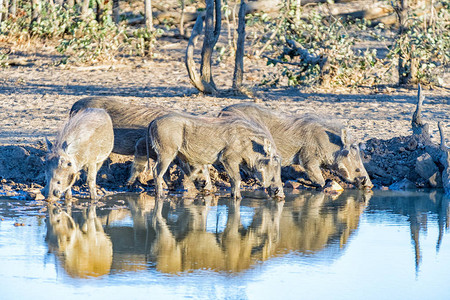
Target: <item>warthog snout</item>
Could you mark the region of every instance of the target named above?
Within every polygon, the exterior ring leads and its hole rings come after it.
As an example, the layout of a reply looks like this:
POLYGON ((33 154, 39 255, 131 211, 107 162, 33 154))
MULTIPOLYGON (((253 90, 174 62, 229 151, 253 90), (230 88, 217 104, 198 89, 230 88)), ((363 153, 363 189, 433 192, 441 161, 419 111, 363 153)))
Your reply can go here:
POLYGON ((373 185, 370 180, 367 176, 363 176, 355 178, 355 182, 357 186, 358 187, 362 189, 366 188, 370 188, 370 190, 373 186, 373 185))
POLYGON ((59 190, 54 190, 53 192, 53 196, 58 197, 56 198, 61 198, 62 194, 63 193, 59 190))

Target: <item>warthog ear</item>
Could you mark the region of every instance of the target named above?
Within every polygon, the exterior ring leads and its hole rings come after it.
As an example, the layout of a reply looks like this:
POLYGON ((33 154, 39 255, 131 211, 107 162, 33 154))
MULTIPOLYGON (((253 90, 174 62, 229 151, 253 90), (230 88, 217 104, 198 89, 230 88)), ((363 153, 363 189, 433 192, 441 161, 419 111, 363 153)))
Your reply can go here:
POLYGON ((272 151, 272 145, 270 141, 268 139, 264 138, 264 150, 266 154, 270 154, 272 151))
POLYGON ((343 128, 342 130, 341 128, 341 140, 344 146, 350 144, 349 138, 347 130, 347 128, 343 128))
POLYGON ((261 144, 262 143, 254 140, 251 140, 252 146, 252 150, 263 155, 265 155, 264 150, 265 152, 264 146, 261 144))
POLYGON ((65 152, 67 152, 68 145, 67 141, 64 141, 61 146, 62 150, 65 152))
POLYGON ((47 148, 47 151, 50 152, 51 152, 52 148, 53 148, 53 144, 49 141, 47 137, 46 136, 45 140, 47 148))
POLYGON ((341 152, 341 156, 346 157, 349 155, 349 150, 347 149, 343 149, 341 152))
POLYGON ((62 147, 63 150, 66 154, 71 155, 75 153, 78 145, 79 140, 77 140, 70 143, 70 144, 65 141, 63 142, 62 147))
POLYGON ((338 170, 341 174, 343 176, 346 178, 349 178, 350 176, 347 168, 341 163, 339 163, 338 166, 338 170))

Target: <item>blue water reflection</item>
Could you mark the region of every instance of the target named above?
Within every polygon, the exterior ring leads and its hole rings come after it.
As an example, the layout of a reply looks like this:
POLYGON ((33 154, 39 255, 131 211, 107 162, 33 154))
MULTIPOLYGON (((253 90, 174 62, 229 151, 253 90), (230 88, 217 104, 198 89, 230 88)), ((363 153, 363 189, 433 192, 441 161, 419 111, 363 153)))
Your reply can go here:
POLYGON ((4 199, 0 201, 0 299, 63 297, 67 298, 94 297, 138 299, 150 297, 160 299, 188 298, 203 299, 325 299, 450 299, 450 288, 446 285, 450 271, 450 248, 448 235, 450 206, 449 199, 439 193, 377 191, 373 195, 350 191, 337 196, 314 192, 293 193, 281 202, 253 197, 251 193, 240 202, 235 202, 226 197, 208 196, 197 199, 172 198, 161 202, 146 194, 117 194, 96 203, 82 201, 70 207, 4 199))

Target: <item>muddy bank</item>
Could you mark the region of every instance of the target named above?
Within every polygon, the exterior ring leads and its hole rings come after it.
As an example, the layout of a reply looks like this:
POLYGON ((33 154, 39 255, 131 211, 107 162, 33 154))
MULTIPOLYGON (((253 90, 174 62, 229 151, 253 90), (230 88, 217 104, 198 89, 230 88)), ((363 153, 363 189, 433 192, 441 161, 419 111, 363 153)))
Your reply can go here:
MULTIPOLYGON (((436 148, 423 144, 416 136, 412 135, 385 140, 373 138, 362 144, 362 150, 363 160, 368 173, 376 189, 387 189, 442 188, 442 182, 439 177, 444 167, 439 162, 436 148)), ((44 162, 46 150, 44 144, 40 143, 32 146, 20 145, 0 146, 0 195, 9 196, 18 196, 28 199, 40 199, 39 191, 45 184, 44 162)), ((125 185, 131 169, 132 157, 112 154, 98 172, 97 181, 100 196, 124 191, 153 192, 153 180, 151 172, 141 175, 135 185, 130 188, 125 185)), ((298 166, 283 168, 282 178, 286 188, 301 189, 314 189, 306 175, 298 166)), ((227 174, 221 167, 210 167, 211 177, 217 189, 225 192, 230 186, 227 174)), ((186 188, 182 183, 182 172, 175 166, 170 169, 170 177, 172 181, 169 186, 170 190, 179 192, 186 188)), ((84 197, 88 195, 83 172, 73 188, 75 196, 84 197)), ((354 188, 354 186, 344 182, 331 171, 323 169, 324 178, 338 182, 342 186, 348 189, 354 188)), ((244 189, 257 189, 261 186, 257 181, 242 174, 244 189)), ((201 189, 203 182, 196 183, 197 188, 201 189)))

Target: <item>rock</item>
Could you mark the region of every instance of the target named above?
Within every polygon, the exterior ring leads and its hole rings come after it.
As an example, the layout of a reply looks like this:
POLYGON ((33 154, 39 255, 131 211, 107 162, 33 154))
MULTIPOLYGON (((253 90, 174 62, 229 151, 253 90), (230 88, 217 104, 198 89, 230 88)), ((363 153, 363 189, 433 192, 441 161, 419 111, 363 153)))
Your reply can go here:
POLYGON ((431 187, 443 187, 443 183, 441 174, 439 173, 441 172, 435 172, 429 179, 428 177, 428 182, 431 187))
POLYGON ((146 185, 148 184, 148 182, 154 179, 153 176, 153 172, 144 172, 140 174, 137 179, 141 184, 146 185))
POLYGON ((39 189, 29 189, 27 192, 27 199, 30 199, 38 201, 46 199, 39 189))
POLYGON ((324 192, 327 193, 335 194, 340 193, 344 191, 343 187, 336 182, 334 181, 328 181, 324 187, 324 192))
POLYGON ((412 182, 406 178, 405 178, 400 181, 396 182, 389 186, 389 189, 392 190, 407 190, 416 189, 416 185, 412 182))
POLYGON ((364 164, 365 167, 367 172, 371 178, 375 176, 373 175, 384 178, 388 177, 388 175, 386 171, 372 163, 367 163, 369 164, 364 164))
POLYGON ((20 146, 16 147, 12 147, 9 154, 12 159, 21 160, 23 160, 27 158, 28 155, 29 157, 29 152, 24 148, 20 146))
POLYGON ((410 171, 409 167, 398 164, 394 167, 395 174, 400 177, 400 176, 403 177, 408 174, 410 173, 410 171))
POLYGON ((296 189, 300 186, 300 183, 296 181, 292 180, 289 180, 285 182, 284 186, 285 188, 296 189))
POLYGON ((408 144, 407 147, 408 150, 413 151, 417 149, 418 144, 416 140, 417 139, 411 139, 408 144))
POLYGON ((441 175, 437 166, 434 162, 431 156, 427 152, 417 158, 415 166, 415 170, 418 175, 429 183, 431 187, 437 187, 442 186, 442 182, 441 175))

